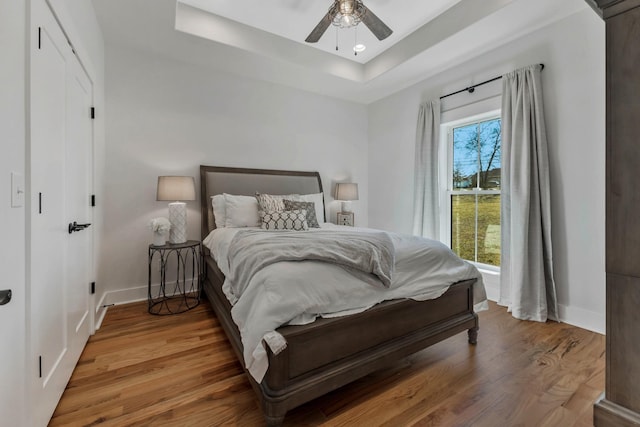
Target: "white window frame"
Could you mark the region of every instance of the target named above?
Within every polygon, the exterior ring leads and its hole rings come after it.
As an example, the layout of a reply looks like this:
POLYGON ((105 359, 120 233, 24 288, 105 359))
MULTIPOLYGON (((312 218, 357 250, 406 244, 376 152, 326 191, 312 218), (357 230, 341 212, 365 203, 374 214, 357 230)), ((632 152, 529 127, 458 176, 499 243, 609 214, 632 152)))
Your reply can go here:
MULTIPOLYGON (((458 194, 468 195, 473 194, 500 194, 501 190, 456 190, 452 189, 453 175, 453 129, 479 122, 501 118, 501 112, 499 108, 464 117, 459 117, 470 111, 468 107, 457 111, 444 113, 440 131, 440 164, 447 166, 439 168, 440 198, 440 240, 451 248, 451 196, 458 194)), ((499 273, 501 267, 467 260, 482 270, 499 273)), ((495 107, 496 102, 501 100, 498 98, 483 103, 484 107, 491 106, 495 107)), ((481 108, 482 106, 475 106, 481 108)))

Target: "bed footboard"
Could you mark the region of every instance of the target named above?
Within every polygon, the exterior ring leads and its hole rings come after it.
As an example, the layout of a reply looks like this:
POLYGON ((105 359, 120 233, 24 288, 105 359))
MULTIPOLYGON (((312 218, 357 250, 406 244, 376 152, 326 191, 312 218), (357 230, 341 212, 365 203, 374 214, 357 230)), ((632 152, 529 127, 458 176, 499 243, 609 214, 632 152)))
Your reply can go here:
MULTIPOLYGON (((275 356, 268 348, 269 368, 262 382, 258 384, 247 372, 250 381, 259 398, 267 424, 271 426, 280 426, 287 411, 391 364, 401 358, 419 351, 461 332, 468 330, 469 344, 476 344, 479 326, 477 314, 473 310, 473 285, 476 280, 467 280, 453 285, 439 298, 427 301, 397 300, 384 302, 362 313, 331 319, 319 319, 312 324, 300 326, 286 326, 278 329, 288 342, 287 348, 275 356)), ((230 315, 231 306, 221 290, 224 277, 211 257, 206 257, 206 274, 204 291, 221 323, 238 358, 243 363, 241 339, 237 328, 230 315)))

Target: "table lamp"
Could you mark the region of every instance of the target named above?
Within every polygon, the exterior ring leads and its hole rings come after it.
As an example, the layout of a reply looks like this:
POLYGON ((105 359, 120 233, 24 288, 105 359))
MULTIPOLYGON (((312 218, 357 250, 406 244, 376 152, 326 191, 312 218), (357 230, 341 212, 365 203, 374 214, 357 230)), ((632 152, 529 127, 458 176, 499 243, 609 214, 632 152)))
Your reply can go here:
POLYGON ((358 187, 357 183, 337 183, 335 191, 335 199, 342 202, 341 207, 341 211, 345 213, 351 213, 351 201, 359 199, 358 194, 358 187))
POLYGON ((183 243, 187 241, 187 213, 185 201, 192 201, 196 199, 194 178, 190 176, 159 176, 157 186, 157 201, 174 201, 168 205, 169 209, 169 221, 171 225, 169 238, 169 242, 173 244, 183 243))

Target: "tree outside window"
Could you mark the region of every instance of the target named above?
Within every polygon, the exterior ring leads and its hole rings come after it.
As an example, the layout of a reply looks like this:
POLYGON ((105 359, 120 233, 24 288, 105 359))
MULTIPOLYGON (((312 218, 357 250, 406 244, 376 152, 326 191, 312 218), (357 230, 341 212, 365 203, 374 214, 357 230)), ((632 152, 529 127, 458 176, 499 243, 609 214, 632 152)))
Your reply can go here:
POLYGON ((450 201, 451 205, 451 247, 461 258, 476 262, 496 266, 500 266, 500 201, 501 147, 501 122, 499 118, 454 127, 451 133, 452 154, 451 159, 450 201))

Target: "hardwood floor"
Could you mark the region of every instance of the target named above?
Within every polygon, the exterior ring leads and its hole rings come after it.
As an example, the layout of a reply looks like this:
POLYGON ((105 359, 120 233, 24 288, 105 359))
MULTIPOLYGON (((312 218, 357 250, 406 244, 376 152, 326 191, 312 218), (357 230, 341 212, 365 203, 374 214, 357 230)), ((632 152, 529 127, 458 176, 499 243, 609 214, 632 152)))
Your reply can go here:
MULTIPOLYGON (((480 313, 480 332, 478 346, 468 346, 466 332, 451 338, 294 410, 287 415, 284 426, 490 426, 591 426, 594 401, 604 389, 605 337, 564 324, 524 322, 513 319, 504 309, 492 303, 489 311, 480 313)), ((146 314, 146 302, 110 308, 100 330, 90 340, 49 425, 168 426, 262 426, 263 421, 255 396, 209 305, 205 302, 188 313, 159 317, 146 314)))

